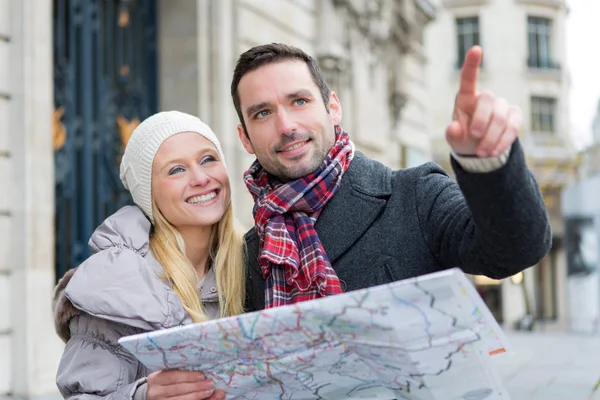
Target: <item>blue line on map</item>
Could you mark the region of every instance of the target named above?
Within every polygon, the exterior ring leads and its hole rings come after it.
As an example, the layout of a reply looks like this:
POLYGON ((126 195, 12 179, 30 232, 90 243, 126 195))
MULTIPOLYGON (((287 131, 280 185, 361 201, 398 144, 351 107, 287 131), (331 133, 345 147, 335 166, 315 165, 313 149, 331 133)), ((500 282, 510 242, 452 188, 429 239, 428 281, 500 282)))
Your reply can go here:
POLYGON ((255 319, 254 320, 251 328, 250 337, 252 339, 254 339, 254 334, 255 328, 260 316, 260 314, 257 314, 255 319))
POLYGON ((250 329, 250 332, 247 332, 239 317, 237 318, 238 324, 242 333, 247 339, 254 340, 254 333, 255 327, 260 317, 261 316, 258 312, 254 320, 250 329))
POLYGON ((412 303, 405 300, 397 296, 397 294, 393 291, 391 291, 393 297, 398 301, 410 307, 415 309, 419 314, 421 314, 424 320, 426 325, 425 330, 429 338, 432 338, 432 335, 430 331, 431 324, 426 315, 421 309, 412 303))
POLYGON ((147 335, 147 337, 148 341, 152 343, 162 354, 163 362, 164 365, 167 369, 169 366, 169 364, 167 360, 166 351, 155 342, 150 336, 151 335, 147 335))

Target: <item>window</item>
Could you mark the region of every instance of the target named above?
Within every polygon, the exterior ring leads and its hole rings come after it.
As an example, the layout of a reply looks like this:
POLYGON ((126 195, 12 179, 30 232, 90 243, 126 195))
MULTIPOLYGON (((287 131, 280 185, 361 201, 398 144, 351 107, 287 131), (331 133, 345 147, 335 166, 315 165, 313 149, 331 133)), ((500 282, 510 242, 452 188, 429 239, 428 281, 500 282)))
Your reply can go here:
POLYGON ((480 45, 479 17, 474 17, 456 18, 457 42, 457 48, 458 52, 457 67, 461 68, 466 54, 471 47, 475 45, 480 45))
POLYGON ((425 151, 415 147, 403 146, 403 160, 405 168, 410 168, 418 166, 430 161, 425 151))
POLYGON ((557 68, 557 65, 552 61, 551 54, 551 20, 547 18, 536 17, 528 16, 528 43, 529 49, 528 66, 531 68, 535 68, 546 69, 557 68))
POLYGON ((531 97, 531 130, 535 133, 554 133, 556 128, 556 99, 544 97, 531 97))

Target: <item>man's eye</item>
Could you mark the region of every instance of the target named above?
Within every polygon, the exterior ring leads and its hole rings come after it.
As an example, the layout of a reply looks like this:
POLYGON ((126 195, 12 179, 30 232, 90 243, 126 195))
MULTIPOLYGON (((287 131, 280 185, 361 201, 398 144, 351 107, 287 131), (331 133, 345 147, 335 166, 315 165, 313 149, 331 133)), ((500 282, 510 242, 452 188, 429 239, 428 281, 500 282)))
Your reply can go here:
POLYGON ((299 106, 302 106, 306 104, 307 103, 306 99, 296 99, 294 103, 299 106))
POLYGON ((260 118, 264 118, 269 115, 269 111, 265 110, 258 112, 255 116, 255 118, 260 119, 260 118))
POLYGON ((183 167, 179 166, 178 166, 171 169, 168 174, 171 175, 179 173, 184 171, 183 167))

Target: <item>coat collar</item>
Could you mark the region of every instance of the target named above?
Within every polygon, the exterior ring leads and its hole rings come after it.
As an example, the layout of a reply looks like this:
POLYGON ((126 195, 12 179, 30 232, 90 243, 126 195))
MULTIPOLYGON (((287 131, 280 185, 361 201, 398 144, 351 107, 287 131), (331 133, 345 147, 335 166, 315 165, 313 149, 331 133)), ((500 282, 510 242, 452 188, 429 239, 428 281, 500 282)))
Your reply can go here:
MULTIPOLYGON (((357 151, 342 179, 339 190, 324 208, 315 224, 315 228, 328 257, 332 263, 338 258, 354 243, 358 240, 380 214, 392 192, 391 182, 392 170, 377 161, 371 160, 362 153, 357 151)), ((253 245, 253 241, 260 241, 254 227, 246 234, 245 238, 249 245, 253 245)), ((262 276, 257 260, 250 260, 250 265, 262 276)), ((254 244, 258 249, 259 243, 254 244)))

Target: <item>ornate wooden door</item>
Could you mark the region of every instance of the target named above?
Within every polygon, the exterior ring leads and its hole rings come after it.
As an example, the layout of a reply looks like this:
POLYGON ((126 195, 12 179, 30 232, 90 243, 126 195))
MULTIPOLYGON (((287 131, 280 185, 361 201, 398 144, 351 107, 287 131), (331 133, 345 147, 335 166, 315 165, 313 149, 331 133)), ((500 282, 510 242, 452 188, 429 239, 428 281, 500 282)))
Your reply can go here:
POLYGON ((54 56, 55 110, 53 128, 55 157, 56 217, 56 266, 58 279, 69 269, 78 266, 90 253, 87 243, 93 230, 108 216, 122 206, 132 201, 119 180, 119 165, 123 147, 138 122, 157 110, 157 28, 156 0, 54 0, 54 56))

